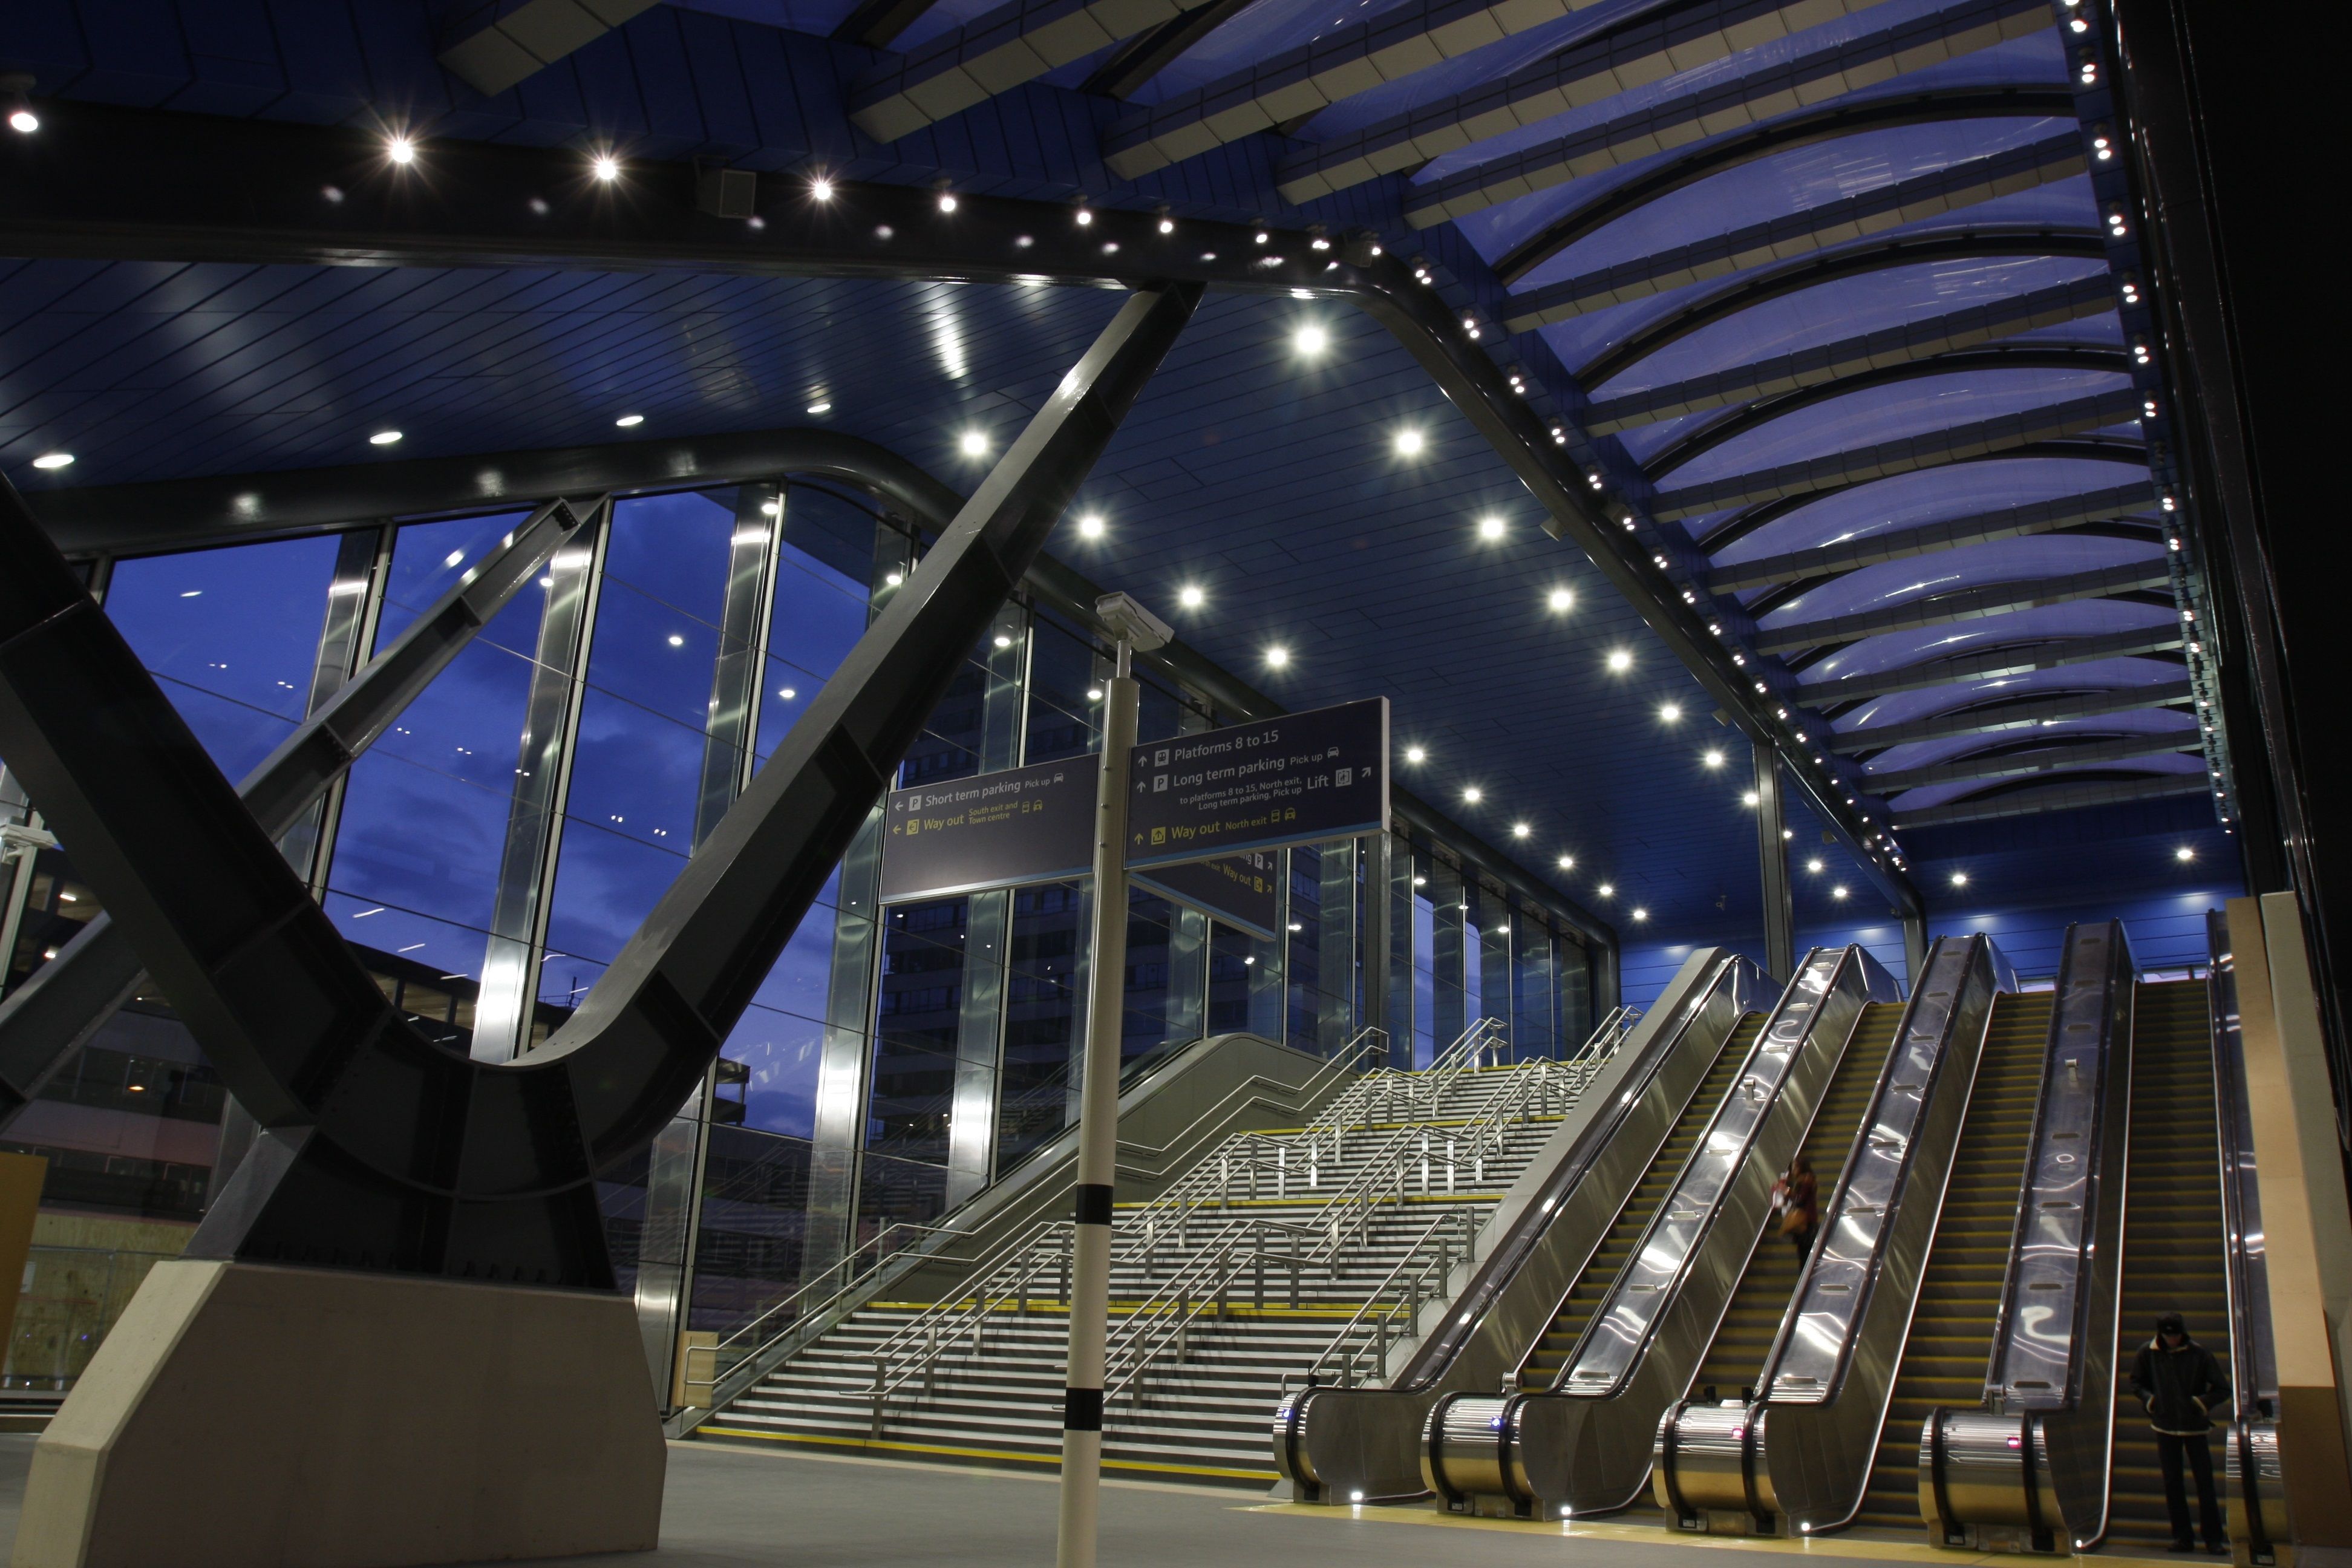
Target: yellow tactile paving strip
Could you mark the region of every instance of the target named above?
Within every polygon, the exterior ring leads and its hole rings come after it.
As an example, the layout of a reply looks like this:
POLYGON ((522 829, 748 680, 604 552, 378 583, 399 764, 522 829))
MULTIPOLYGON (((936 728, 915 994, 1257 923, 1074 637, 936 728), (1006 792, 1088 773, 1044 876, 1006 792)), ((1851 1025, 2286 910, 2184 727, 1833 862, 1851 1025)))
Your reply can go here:
MULTIPOLYGON (((1247 1510, 1346 1521, 1359 1521, 1453 1529, 1496 1531, 1559 1539, 1644 1542, 1656 1545, 1939 1565, 1943 1568, 2000 1563, 2014 1568, 2025 1560, 2013 1552, 1950 1551, 1918 1542, 1833 1536, 1805 1539, 1717 1535, 1666 1531, 1661 1527, 1594 1521, 1542 1521, 1465 1516, 1425 1506, 1350 1506, 1346 1508, 1283 1502, 1254 1505, 1247 1510)), ((2157 1568, 2178 1560, 2104 1552, 2065 1560, 2036 1554, 2033 1563, 2069 1561, 2100 1565, 2136 1564, 2157 1568)))

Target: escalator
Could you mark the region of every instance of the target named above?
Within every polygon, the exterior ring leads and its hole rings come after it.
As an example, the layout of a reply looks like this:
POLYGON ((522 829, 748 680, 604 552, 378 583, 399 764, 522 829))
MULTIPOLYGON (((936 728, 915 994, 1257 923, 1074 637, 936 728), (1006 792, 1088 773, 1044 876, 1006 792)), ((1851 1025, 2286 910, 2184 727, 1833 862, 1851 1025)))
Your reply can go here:
MULTIPOLYGON (((1694 1398, 1746 1397, 1770 1350, 1799 1279, 1800 1267, 1794 1246, 1768 1227, 1745 1271, 1694 1383, 1694 1398)), ((1866 1007, 1805 1139, 1803 1152, 1815 1173, 1822 1203, 1826 1204, 1888 1058, 1904 1010, 1900 1005, 1880 1003, 1866 1007)))
POLYGON ((1565 1359, 1581 1337, 1596 1304, 1602 1299, 1647 1227, 1658 1205, 1682 1171, 1694 1146, 1730 1089, 1767 1017, 1756 1013, 1742 1019, 1584 1270, 1518 1371, 1518 1387, 1530 1390, 1549 1387, 1559 1373, 1565 1359))
POLYGON ((2002 994, 1995 1004, 1943 1205, 1858 1523, 1912 1531, 1920 1528, 1918 1433, 1932 1408, 1974 1404, 1980 1395, 2016 1219, 2017 1196, 2043 1072, 2053 997, 2046 993, 2002 994))
MULTIPOLYGON (((2118 1545, 2160 1544, 2171 1540, 2154 1437, 2127 1384, 2131 1365, 2161 1311, 2179 1310, 2193 1335, 2221 1361, 2225 1377, 2234 1377, 2217 1130, 2213 1054, 2205 986, 2196 980, 2144 984, 2137 987, 2132 1098, 2109 1538, 2118 1545)), ((2217 1488, 2220 1480, 2221 1444, 2215 1443, 2217 1488)))

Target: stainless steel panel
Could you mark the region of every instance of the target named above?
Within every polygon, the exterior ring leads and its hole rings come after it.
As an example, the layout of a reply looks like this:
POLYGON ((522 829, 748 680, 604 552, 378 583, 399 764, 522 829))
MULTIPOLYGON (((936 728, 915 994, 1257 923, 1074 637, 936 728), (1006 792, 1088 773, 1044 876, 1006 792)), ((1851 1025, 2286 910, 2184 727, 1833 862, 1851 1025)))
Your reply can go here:
POLYGON ((1931 1482, 1941 1487, 1941 1527, 1948 1540, 1971 1525, 2031 1526, 2079 1549, 2095 1546, 2105 1533, 2112 1464, 2112 1431, 2131 1065, 2135 966, 2120 922, 2069 928, 2059 975, 2039 1101, 1980 1412, 1938 1412, 1930 1421, 1931 1436, 1942 1422, 1946 1478, 1922 1475, 1923 1507, 1931 1482), (1979 1426, 2030 1415, 2033 1466, 2001 1483, 1979 1426), (1958 1491, 1950 1477, 1954 1464, 1976 1467, 1958 1491), (2005 1483, 2013 1495, 1992 1495, 2005 1483))
POLYGON ((1792 1533, 1814 1533, 1848 1524, 1863 1501, 1943 1201, 1997 994, 2016 989, 2014 973, 1996 946, 1982 935, 1937 939, 1929 952, 1858 1140, 1825 1212, 1825 1232, 1757 1382, 1771 1412, 1752 1423, 1751 1445, 1759 1470, 1749 1489, 1786 1515, 1792 1533))
POLYGON ((1800 1146, 1866 1004, 1900 997, 1893 978, 1861 947, 1811 952, 1745 1061, 1734 1089, 1717 1110, 1549 1393, 1528 1397, 1512 1409, 1510 1461, 1517 1488, 1538 1499, 1545 1517, 1613 1511, 1636 1500, 1646 1486, 1656 1425, 1666 1407, 1683 1395, 1712 1341, 1764 1226, 1771 1182, 1800 1146))
POLYGON ((1485 1393, 1509 1380, 1546 1328, 1742 1016, 1761 1007, 1769 982, 1742 956, 1717 949, 1694 954, 1522 1177, 1524 1204, 1488 1241, 1485 1259, 1442 1326, 1428 1336, 1390 1389, 1309 1388, 1285 1401, 1291 1416, 1277 1431, 1275 1451, 1300 1453, 1299 1472, 1312 1477, 1300 1500, 1341 1503, 1359 1492, 1370 1499, 1413 1496, 1431 1489, 1423 1475, 1423 1439, 1432 1405, 1448 1393, 1485 1393))
POLYGON ((2210 961, 2208 984, 2223 1215, 2232 1392, 2238 1419, 2228 1426, 2225 1461, 2229 1533, 2246 1563, 2263 1565, 2277 1562, 2276 1542, 2291 1540, 2274 1421, 2279 1395, 2257 1164, 2252 1133, 2232 944, 2227 916, 2218 910, 2207 915, 2210 961))
POLYGON ((1968 1542, 1968 1524, 2006 1527, 2026 1532, 2030 1544, 2051 1550, 2063 1525, 2039 1416, 2030 1413, 1996 1414, 1983 1411, 1939 1411, 1929 1418, 1923 1438, 1922 1508, 1937 1541, 1952 1546, 1968 1542))
POLYGON ((1526 1499, 1513 1489, 1503 1454, 1514 1396, 1456 1394, 1444 1395, 1431 1406, 1420 1448, 1423 1485, 1446 1504, 1474 1497, 1503 1498, 1517 1506, 1526 1499))
POLYGON ((2228 1428, 2225 1445, 2225 1499, 2229 1535, 2246 1563, 2268 1565, 2278 1562, 2278 1543, 2294 1539, 2286 1506, 2276 1425, 2267 1420, 2241 1420, 2228 1428))
POLYGON ((1716 1403, 1681 1404, 1671 1407, 1660 1420, 1653 1458, 1652 1477, 1654 1496, 1671 1519, 1687 1528, 1699 1528, 1709 1512, 1747 1514, 1748 1528, 1761 1530, 1772 1510, 1753 1491, 1754 1411, 1741 1399, 1716 1403))

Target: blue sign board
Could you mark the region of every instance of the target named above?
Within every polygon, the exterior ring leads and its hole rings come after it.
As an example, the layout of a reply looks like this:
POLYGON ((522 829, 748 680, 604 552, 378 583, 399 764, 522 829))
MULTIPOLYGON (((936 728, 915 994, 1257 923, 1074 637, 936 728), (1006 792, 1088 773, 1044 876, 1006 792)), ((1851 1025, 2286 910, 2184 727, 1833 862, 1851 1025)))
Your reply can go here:
POLYGON ((1345 837, 1385 829, 1389 817, 1388 702, 1383 697, 1137 746, 1131 756, 1127 865, 1134 868, 1216 858, 1242 850, 1345 837))

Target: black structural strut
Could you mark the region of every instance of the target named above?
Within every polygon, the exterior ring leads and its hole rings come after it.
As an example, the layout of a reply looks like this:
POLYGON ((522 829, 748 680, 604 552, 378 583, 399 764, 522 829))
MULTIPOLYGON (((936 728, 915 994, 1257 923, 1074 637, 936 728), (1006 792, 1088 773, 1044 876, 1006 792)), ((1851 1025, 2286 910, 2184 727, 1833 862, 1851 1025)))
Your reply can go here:
POLYGON ((190 1255, 604 1289, 614 1282, 593 1184, 594 1174, 645 1145, 694 1089, 978 637, 982 636, 1192 311, 1201 290, 1179 284, 1138 291, 1058 386, 688 865, 571 1020, 540 1048, 511 1063, 478 1062, 424 1039, 391 1006, 11 488, 0 492, 0 746, 236 1097, 265 1130, 191 1243, 190 1255))
MULTIPOLYGON (((292 731, 239 785, 238 795, 263 832, 274 840, 288 832, 541 567, 599 505, 579 510, 559 498, 543 505, 464 574, 461 581, 292 731)), ((131 942, 102 911, 0 1005, 0 1130, 5 1130, 44 1085, 136 991, 146 977, 131 942)))

